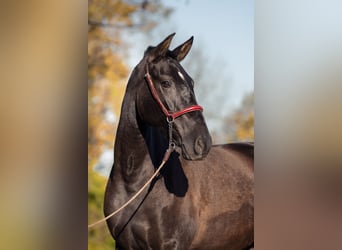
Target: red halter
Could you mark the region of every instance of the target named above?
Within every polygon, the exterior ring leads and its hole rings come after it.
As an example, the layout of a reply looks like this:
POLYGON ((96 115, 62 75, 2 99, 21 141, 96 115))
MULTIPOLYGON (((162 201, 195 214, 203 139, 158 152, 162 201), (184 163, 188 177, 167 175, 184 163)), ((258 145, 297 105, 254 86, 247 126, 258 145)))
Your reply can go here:
POLYGON ((167 110, 167 109, 162 102, 159 97, 156 89, 152 81, 152 79, 149 73, 148 66, 148 64, 146 64, 146 72, 145 77, 147 81, 148 85, 153 97, 158 104, 162 111, 165 115, 166 116, 168 121, 172 121, 177 118, 187 113, 195 111, 203 111, 203 109, 201 106, 197 105, 193 105, 186 108, 180 111, 174 112, 167 110))

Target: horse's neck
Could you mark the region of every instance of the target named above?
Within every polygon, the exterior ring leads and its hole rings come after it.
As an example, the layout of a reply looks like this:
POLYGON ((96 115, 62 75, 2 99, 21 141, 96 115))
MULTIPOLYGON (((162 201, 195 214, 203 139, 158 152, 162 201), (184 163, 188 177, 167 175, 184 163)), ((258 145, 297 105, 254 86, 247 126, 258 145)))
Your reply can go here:
POLYGON ((124 180, 127 185, 129 181, 131 185, 137 184, 137 186, 147 178, 153 174, 154 170, 161 162, 164 152, 167 147, 167 141, 160 133, 157 128, 154 128, 142 123, 138 119, 135 102, 128 96, 124 102, 121 113, 119 125, 117 130, 114 153, 114 166, 111 175, 112 179, 115 176, 120 179, 124 180))
POLYGON ((136 181, 142 173, 146 172, 144 168, 149 167, 143 164, 148 154, 147 147, 142 134, 139 127, 137 119, 137 115, 134 98, 130 95, 126 94, 124 99, 122 108, 121 113, 120 120, 117 131, 114 149, 114 164, 113 169, 111 175, 113 178, 113 175, 118 176, 126 181, 136 181))
MULTIPOLYGON (((161 163, 168 146, 168 139, 165 133, 162 133, 159 128, 153 127, 143 123, 138 118, 134 102, 130 101, 124 102, 125 104, 122 109, 119 126, 117 132, 114 157, 115 160, 111 175, 112 183, 118 186, 117 190, 125 189, 127 193, 133 193, 140 189, 153 174, 155 169, 157 169, 161 163), (130 105, 125 105, 130 103, 130 105)), ((165 165, 161 173, 165 179, 165 185, 169 192, 182 197, 185 195, 188 187, 187 179, 182 169, 178 154, 174 151, 165 165)))
POLYGON ((148 125, 144 124, 137 128, 131 126, 124 123, 119 125, 115 146, 115 155, 119 155, 120 159, 120 164, 128 160, 127 158, 134 156, 136 165, 146 158, 151 160, 151 161, 156 169, 161 162, 168 145, 168 142, 164 135, 160 132, 158 128, 152 127, 148 125))

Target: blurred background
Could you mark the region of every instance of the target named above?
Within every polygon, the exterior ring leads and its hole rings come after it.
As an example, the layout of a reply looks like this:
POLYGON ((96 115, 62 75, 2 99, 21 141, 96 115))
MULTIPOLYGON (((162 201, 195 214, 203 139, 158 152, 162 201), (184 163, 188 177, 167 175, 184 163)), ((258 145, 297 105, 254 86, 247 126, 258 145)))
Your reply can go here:
MULTIPOLYGON (((190 0, 126 2, 47 0, 43 1, 8 1, 1 7, 0 80, 1 84, 0 99, 0 249, 113 249, 114 242, 109 236, 105 227, 98 226, 88 231, 87 224, 103 217, 101 209, 106 178, 100 163, 102 158, 111 157, 121 99, 130 70, 141 58, 146 46, 156 44, 168 34, 177 32, 171 47, 176 46, 194 34, 195 42, 183 65, 196 81, 195 89, 200 103, 203 107, 214 139, 217 143, 248 138, 248 125, 239 132, 231 128, 247 119, 250 113, 241 111, 240 116, 233 117, 244 105, 244 101, 253 92, 249 81, 243 79, 239 72, 234 51, 245 63, 244 67, 246 78, 251 67, 244 53, 250 53, 246 46, 242 53, 240 45, 250 40, 239 38, 253 33, 241 28, 251 15, 240 13, 242 4, 249 5, 248 1, 212 1, 199 9, 201 1, 190 0), (198 77, 200 65, 208 67, 208 71, 198 77), (189 28, 195 16, 199 12, 196 27, 189 28), (209 103, 220 103, 220 109, 213 109, 209 103), (237 39, 241 41, 236 48, 230 43, 237 39), (240 86, 245 86, 240 93, 235 91, 240 86), (228 25, 237 26, 238 30, 231 29, 228 25), (191 57, 200 54, 194 62, 191 57), (196 65, 197 60, 205 61, 196 65)), ((279 1, 259 0, 254 3, 254 45, 255 113, 255 249, 297 249, 301 250, 340 249, 342 226, 342 164, 341 160, 342 122, 342 33, 341 2, 337 0, 297 0, 279 1)))
MULTIPOLYGON (((88 169, 89 177, 88 182, 89 224, 103 217, 103 197, 106 180, 113 163, 113 147, 116 129, 119 121, 121 104, 129 74, 142 58, 145 50, 150 45, 155 46, 171 33, 177 32, 169 48, 174 48, 194 35, 194 41, 191 51, 181 64, 195 81, 195 91, 198 103, 204 107, 204 113, 214 144, 236 141, 254 141, 254 4, 254 0, 235 0, 214 2, 206 0, 179 0, 175 1, 159 0, 147 0, 143 1, 129 0, 125 1, 117 0, 89 0, 88 5, 88 169)), ((89 230, 89 249, 113 249, 113 243, 105 224, 89 230)))

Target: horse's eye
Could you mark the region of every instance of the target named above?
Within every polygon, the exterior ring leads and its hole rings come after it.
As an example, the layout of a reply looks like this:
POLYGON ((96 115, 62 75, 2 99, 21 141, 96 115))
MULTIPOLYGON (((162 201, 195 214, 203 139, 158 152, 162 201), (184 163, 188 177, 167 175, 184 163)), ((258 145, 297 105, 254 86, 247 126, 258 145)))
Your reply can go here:
POLYGON ((167 80, 163 81, 162 80, 161 84, 163 88, 167 88, 171 87, 171 82, 167 80))

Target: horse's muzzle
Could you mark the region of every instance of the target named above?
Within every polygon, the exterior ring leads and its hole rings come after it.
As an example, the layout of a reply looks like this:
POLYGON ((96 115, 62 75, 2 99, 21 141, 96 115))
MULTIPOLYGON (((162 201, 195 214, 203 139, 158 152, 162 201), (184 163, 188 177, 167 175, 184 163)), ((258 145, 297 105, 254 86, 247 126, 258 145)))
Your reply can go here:
POLYGON ((201 160, 205 158, 208 154, 210 150, 212 143, 210 135, 208 138, 207 138, 200 135, 195 139, 193 143, 183 144, 182 145, 182 153, 183 157, 187 160, 201 160))

